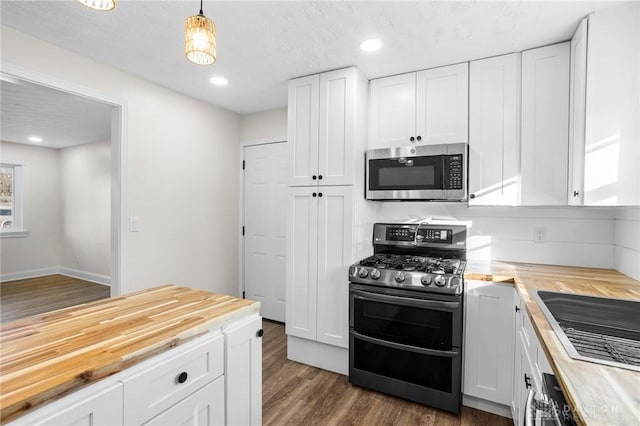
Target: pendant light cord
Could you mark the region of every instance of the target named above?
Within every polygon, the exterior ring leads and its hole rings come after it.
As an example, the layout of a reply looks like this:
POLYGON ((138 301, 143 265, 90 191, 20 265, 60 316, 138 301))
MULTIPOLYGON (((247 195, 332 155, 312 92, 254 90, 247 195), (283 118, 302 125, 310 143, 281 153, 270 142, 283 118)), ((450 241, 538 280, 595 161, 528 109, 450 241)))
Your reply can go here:
POLYGON ((199 15, 204 16, 203 11, 203 0, 201 0, 200 3, 201 3, 200 8, 200 10, 199 15))

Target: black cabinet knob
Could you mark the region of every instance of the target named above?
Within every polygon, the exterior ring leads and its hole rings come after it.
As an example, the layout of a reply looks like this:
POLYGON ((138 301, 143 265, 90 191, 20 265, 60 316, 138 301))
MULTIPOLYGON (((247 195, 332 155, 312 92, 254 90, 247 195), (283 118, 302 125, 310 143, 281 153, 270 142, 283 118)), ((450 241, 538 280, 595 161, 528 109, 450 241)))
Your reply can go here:
POLYGON ((318 177, 319 180, 322 180, 323 178, 322 174, 321 176, 320 174, 318 177))
POLYGON ((316 174, 315 176, 314 174, 312 177, 313 180, 316 180, 317 178, 316 174))
POLYGON ((416 141, 415 140, 415 139, 413 136, 408 139, 412 142, 416 141))
POLYGON ((177 376, 176 381, 181 384, 185 382, 187 380, 188 376, 187 372, 182 372, 177 376))
POLYGON ((264 330, 263 329, 259 329, 256 333, 256 335, 259 339, 260 338, 263 336, 264 332, 264 330))
POLYGON ((417 141, 421 141, 422 140, 421 136, 417 136, 416 140, 417 138, 417 141))
POLYGON ((312 196, 315 197, 317 196, 317 193, 313 192, 315 193, 312 193, 312 196))
POLYGON ((469 197, 470 199, 474 199, 475 198, 475 194, 470 194, 469 197))
POLYGON ((324 196, 323 195, 321 192, 317 195, 320 197, 324 196))
POLYGON ((531 388, 531 378, 527 376, 526 372, 524 375, 524 379, 526 388, 527 389, 531 388))

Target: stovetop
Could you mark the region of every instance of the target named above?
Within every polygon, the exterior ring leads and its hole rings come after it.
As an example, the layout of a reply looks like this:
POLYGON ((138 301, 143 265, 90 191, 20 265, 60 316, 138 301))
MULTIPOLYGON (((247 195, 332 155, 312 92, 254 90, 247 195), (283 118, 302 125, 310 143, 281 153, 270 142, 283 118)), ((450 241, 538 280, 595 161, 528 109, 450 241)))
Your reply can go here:
POLYGON ((456 295, 462 294, 464 285, 464 270, 466 266, 466 225, 402 224, 384 224, 376 223, 374 227, 374 254, 352 265, 349 270, 349 279, 350 283, 403 288, 403 289, 456 295))

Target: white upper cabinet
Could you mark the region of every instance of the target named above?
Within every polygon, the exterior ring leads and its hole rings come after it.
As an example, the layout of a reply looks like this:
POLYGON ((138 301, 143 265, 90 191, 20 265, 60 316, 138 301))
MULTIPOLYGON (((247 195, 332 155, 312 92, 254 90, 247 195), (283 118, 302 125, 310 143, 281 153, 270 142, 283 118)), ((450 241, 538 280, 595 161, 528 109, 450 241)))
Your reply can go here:
POLYGON ((584 174, 586 111, 586 86, 587 64, 587 33, 588 19, 584 18, 581 22, 571 42, 570 81, 569 143, 568 205, 582 205, 584 201, 584 174))
POLYGON ((410 145, 410 138, 415 137, 416 121, 415 107, 416 85, 416 73, 409 73, 372 80, 370 82, 369 123, 369 149, 403 146, 410 145))
POLYGON ((337 185, 353 185, 356 178, 360 178, 358 161, 361 162, 361 154, 364 147, 364 129, 366 117, 366 80, 356 68, 348 68, 291 80, 289 84, 288 115, 288 141, 291 165, 289 185, 296 186, 337 185))
POLYGON ((522 52, 522 107, 521 130, 521 205, 567 205, 568 160, 569 69, 570 43, 566 42, 522 52))
POLYGON ((431 144, 468 142, 468 63, 454 65, 371 80, 370 85, 369 122, 369 149, 399 147, 414 144, 431 144))
POLYGON ((468 62, 459 64, 421 71, 416 74, 416 138, 420 137, 422 140, 417 143, 429 144, 452 143, 463 143, 468 141, 468 62))
POLYGON ((520 101, 519 97, 520 71, 520 54, 516 53, 470 62, 469 102, 469 205, 517 205, 519 201, 520 152, 519 123, 520 101))
POLYGON ((640 130, 640 78, 640 3, 630 2, 622 5, 603 9, 589 16, 586 77, 586 107, 584 161, 584 205, 640 205, 640 130))

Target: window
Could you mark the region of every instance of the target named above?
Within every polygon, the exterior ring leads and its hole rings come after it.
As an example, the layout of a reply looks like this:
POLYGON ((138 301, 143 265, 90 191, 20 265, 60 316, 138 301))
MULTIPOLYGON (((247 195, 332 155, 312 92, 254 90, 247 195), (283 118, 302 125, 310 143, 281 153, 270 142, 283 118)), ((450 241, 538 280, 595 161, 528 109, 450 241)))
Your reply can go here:
POLYGON ((24 180, 25 164, 17 162, 2 162, 0 165, 0 236, 6 237, 27 236, 27 231, 25 230, 24 215, 24 180))

